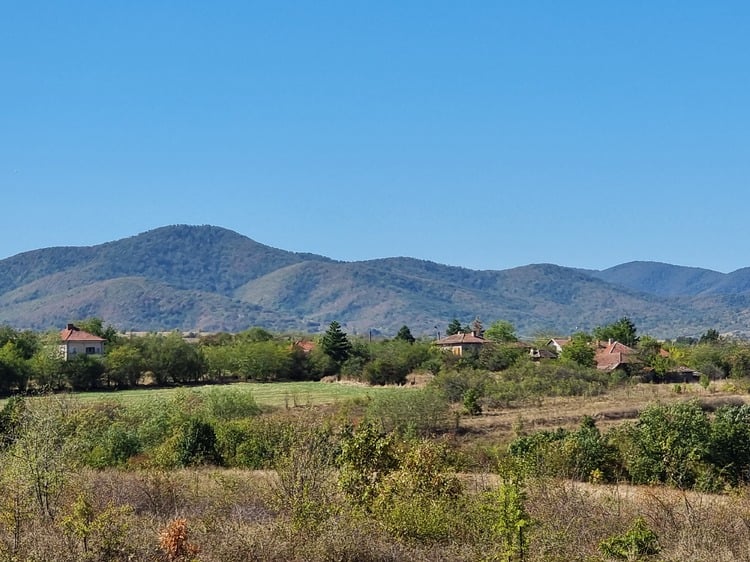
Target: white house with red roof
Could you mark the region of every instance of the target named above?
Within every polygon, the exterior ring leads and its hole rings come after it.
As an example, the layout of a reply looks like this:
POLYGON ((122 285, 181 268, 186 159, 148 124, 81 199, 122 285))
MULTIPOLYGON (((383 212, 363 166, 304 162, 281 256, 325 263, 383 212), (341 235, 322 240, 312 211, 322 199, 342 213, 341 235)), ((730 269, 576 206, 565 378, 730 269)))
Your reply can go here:
POLYGON ((60 341, 59 349, 61 357, 65 360, 73 358, 79 355, 103 355, 104 349, 105 339, 85 331, 81 330, 72 324, 68 324, 67 327, 60 332, 60 341))

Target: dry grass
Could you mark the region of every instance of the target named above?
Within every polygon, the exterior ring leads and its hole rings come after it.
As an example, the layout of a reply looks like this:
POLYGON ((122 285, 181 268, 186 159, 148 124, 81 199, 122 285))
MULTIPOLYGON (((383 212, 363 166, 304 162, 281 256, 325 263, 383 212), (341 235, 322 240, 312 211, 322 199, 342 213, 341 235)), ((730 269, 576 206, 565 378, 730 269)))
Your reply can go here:
MULTIPOLYGON (((82 472, 75 493, 85 492, 92 500, 95 513, 100 513, 109 505, 131 505, 134 509, 120 516, 123 524, 119 556, 101 556, 104 538, 99 531, 91 536, 87 553, 79 543, 64 534, 56 523, 32 519, 24 529, 19 559, 65 562, 76 560, 165 560, 159 537, 176 520, 183 522, 184 540, 200 551, 197 558, 204 562, 235 561, 431 561, 470 561, 482 559, 482 545, 467 540, 459 543, 419 543, 396 540, 373 519, 342 509, 313 526, 297 526, 272 507, 268 492, 269 472, 229 470, 185 470, 168 473, 82 472)), ((603 486, 556 480, 529 481, 527 508, 534 521, 530 531, 529 562, 602 561, 598 547, 602 540, 625 531, 636 517, 642 516, 657 535, 662 549, 658 560, 692 562, 715 560, 722 562, 750 562, 750 497, 744 489, 732 495, 719 496, 679 491, 663 487, 603 486)), ((496 475, 473 475, 474 487, 466 486, 478 493, 492 489, 498 484, 496 475)), ((0 552, 0 559, 10 559, 12 553, 6 548, 0 552)), ((9 544, 5 527, 0 529, 3 545, 9 544)))
MULTIPOLYGON (((466 561, 489 559, 484 544, 469 537, 449 543, 410 542, 390 536, 376 520, 349 509, 340 497, 332 496, 329 514, 307 526, 293 521, 274 497, 275 472, 230 469, 196 469, 171 471, 82 471, 64 492, 57 522, 39 518, 10 502, 12 493, 0 500, 0 560, 70 561, 127 560, 157 561, 166 559, 159 537, 176 520, 185 521, 180 530, 187 544, 194 545, 202 562, 241 561, 466 561), (78 537, 69 535, 60 523, 81 495, 89 499, 94 515, 103 518, 104 523, 95 527, 85 545, 78 537), (15 535, 9 522, 14 513, 21 518, 20 534, 15 535)), ((619 485, 598 485, 552 480, 528 481, 527 509, 535 522, 530 529, 529 562, 602 561, 598 547, 602 540, 625 531, 640 516, 657 533, 662 550, 657 559, 668 561, 750 562, 750 491, 742 489, 728 495, 710 495, 658 487, 619 485)), ((634 419, 649 404, 698 399, 710 410, 725 402, 747 401, 747 397, 732 389, 716 386, 706 390, 698 385, 684 386, 678 394, 672 385, 642 385, 619 388, 605 395, 591 397, 545 398, 518 407, 486 412, 482 416, 461 418, 462 429, 455 437, 459 446, 499 445, 511 439, 519 429, 531 430, 578 426, 583 415, 592 415, 603 429, 634 419)), ((499 475, 489 472, 461 475, 470 498, 477 498, 497 488, 499 475)), ((310 410, 290 409, 289 415, 304 416, 313 423, 310 410)), ((334 407, 325 399, 326 409, 334 407)))
POLYGON ((602 430, 618 425, 624 421, 637 418, 640 412, 652 403, 668 403, 697 399, 707 409, 711 410, 724 403, 750 402, 750 397, 720 383, 713 383, 707 390, 697 384, 681 385, 681 392, 676 392, 674 385, 639 384, 620 387, 602 395, 567 397, 537 398, 517 407, 485 411, 482 416, 461 418, 460 426, 468 433, 464 440, 477 443, 507 443, 521 430, 529 432, 560 427, 571 429, 577 427, 584 416, 592 416, 602 430))

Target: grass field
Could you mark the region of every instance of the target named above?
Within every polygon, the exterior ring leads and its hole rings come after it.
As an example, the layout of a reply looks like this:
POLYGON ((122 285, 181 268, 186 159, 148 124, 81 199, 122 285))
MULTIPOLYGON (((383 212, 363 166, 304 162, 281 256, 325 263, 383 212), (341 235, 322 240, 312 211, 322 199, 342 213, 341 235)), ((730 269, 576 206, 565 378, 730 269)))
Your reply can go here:
MULTIPOLYGON (((201 392, 217 388, 229 388, 241 392, 251 392, 258 406, 262 408, 313 406, 323 406, 356 398, 365 399, 378 393, 404 391, 405 387, 374 387, 352 384, 339 384, 316 382, 278 382, 274 383, 235 383, 225 386, 210 385, 190 387, 189 390, 201 392)), ((186 388, 143 388, 141 389, 106 392, 95 392, 73 393, 75 397, 83 402, 106 400, 113 400, 128 404, 141 400, 158 397, 167 398, 177 392, 184 392, 186 388)))

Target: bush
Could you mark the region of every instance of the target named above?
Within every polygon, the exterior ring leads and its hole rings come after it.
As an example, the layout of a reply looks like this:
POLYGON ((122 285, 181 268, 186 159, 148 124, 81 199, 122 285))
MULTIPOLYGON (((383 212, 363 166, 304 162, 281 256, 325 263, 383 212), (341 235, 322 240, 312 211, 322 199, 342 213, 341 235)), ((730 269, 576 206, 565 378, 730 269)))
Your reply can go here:
POLYGON ((356 430, 348 427, 341 438, 341 448, 337 461, 340 469, 339 476, 339 483, 343 492, 353 504, 369 510, 375 497, 379 483, 390 471, 395 470, 398 464, 395 435, 391 433, 387 434, 382 431, 381 427, 372 422, 364 421, 356 430))
POLYGON ((633 483, 651 483, 662 482, 682 488, 689 488, 695 483, 701 463, 708 457, 710 427, 708 418, 696 402, 674 404, 669 406, 655 405, 649 407, 641 413, 637 422, 618 432, 617 447, 633 483))
POLYGON ((657 554, 661 551, 658 541, 658 537, 648 526, 643 518, 639 517, 634 522, 628 530, 623 534, 614 536, 601 542, 599 547, 601 552, 607 557, 622 560, 636 560, 644 556, 648 556, 657 554))
POLYGON ((423 436, 446 430, 449 426, 449 404, 442 394, 430 389, 411 389, 401 392, 387 393, 380 393, 374 397, 368 406, 366 413, 367 418, 376 422, 387 431, 396 431, 406 434, 423 436))
POLYGON ((216 424, 217 449, 226 466, 256 470, 272 468, 277 456, 287 454, 294 441, 297 427, 287 419, 272 417, 259 417, 261 418, 241 419, 216 424))
POLYGON ((261 411, 252 394, 249 390, 233 388, 220 388, 214 387, 201 393, 203 404, 202 409, 210 420, 226 420, 242 418, 258 415, 261 411))
POLYGON ((206 464, 222 465, 221 457, 217 450, 215 433, 213 428, 209 423, 196 419, 191 419, 183 428, 176 445, 177 453, 177 461, 179 465, 185 467, 206 464))

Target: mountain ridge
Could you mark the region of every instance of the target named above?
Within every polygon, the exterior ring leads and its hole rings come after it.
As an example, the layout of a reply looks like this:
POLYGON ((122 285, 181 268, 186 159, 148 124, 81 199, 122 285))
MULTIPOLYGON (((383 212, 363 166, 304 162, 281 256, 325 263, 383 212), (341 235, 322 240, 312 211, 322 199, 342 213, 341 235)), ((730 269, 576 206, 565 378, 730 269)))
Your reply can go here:
POLYGON ((750 315, 750 267, 727 274, 707 269, 672 265, 660 262, 634 261, 601 270, 584 270, 546 263, 525 265, 503 270, 474 270, 403 256, 348 262, 309 253, 291 252, 262 244, 232 230, 210 225, 170 225, 94 246, 41 248, 0 260, 0 322, 20 328, 52 329, 79 318, 98 316, 119 329, 237 331, 256 325, 275 330, 321 331, 335 318, 351 332, 393 334, 405 323, 417 334, 434 334, 455 317, 465 323, 478 316, 488 323, 501 318, 512 322, 520 333, 548 332, 562 334, 587 330, 628 315, 642 331, 660 338, 699 334, 710 328, 742 335, 750 331, 745 321, 750 315))

